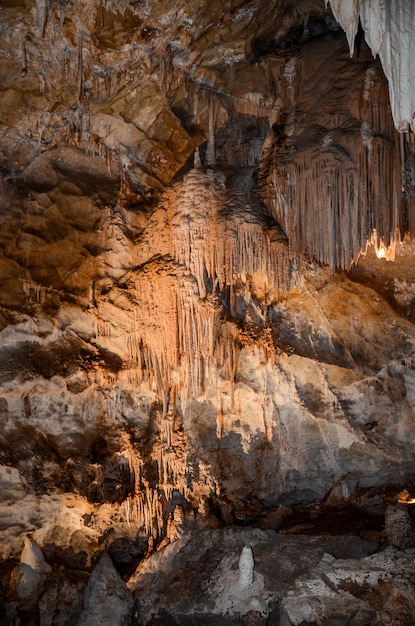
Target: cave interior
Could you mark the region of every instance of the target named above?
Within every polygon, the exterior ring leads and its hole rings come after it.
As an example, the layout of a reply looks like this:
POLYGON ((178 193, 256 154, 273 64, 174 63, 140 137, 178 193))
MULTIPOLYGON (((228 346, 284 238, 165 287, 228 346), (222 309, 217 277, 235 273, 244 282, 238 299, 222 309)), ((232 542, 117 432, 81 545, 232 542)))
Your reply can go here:
POLYGON ((15 626, 318 626, 413 625, 415 621, 415 132, 415 4, 408 0, 86 0, 2 0, 0 12, 0 624, 15 626))

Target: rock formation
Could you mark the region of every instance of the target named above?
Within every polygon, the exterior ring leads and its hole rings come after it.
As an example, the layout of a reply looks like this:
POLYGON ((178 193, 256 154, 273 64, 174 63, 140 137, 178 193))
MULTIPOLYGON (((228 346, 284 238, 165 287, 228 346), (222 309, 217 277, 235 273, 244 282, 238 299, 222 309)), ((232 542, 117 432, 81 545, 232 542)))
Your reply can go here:
POLYGON ((412 85, 415 77, 411 59, 413 52, 413 41, 412 34, 415 21, 415 6, 405 0, 393 0, 387 3, 381 1, 363 0, 327 0, 330 4, 334 15, 346 32, 351 54, 353 55, 359 24, 359 19, 367 42, 374 56, 379 55, 386 78, 388 79, 392 113, 396 127, 406 132, 410 126, 414 130, 414 117, 415 103, 412 85))
POLYGON ((125 584, 116 570, 109 556, 105 552, 101 557, 92 574, 85 589, 84 596, 83 610, 77 622, 78 626, 109 625, 116 624, 120 626, 131 624, 132 614, 133 600, 125 584))
MULTIPOLYGON (((118 590, 122 606, 112 622, 145 624, 198 613, 247 624, 279 614, 294 624, 290 596, 301 597, 294 580, 302 573, 308 574, 334 543, 321 538, 322 551, 306 551, 301 573, 288 558, 271 573, 262 572, 254 544, 275 536, 288 544, 296 530, 323 535, 332 516, 337 520, 329 532, 357 535, 337 559, 361 558, 396 543, 396 510, 411 529, 412 507, 395 501, 398 493, 415 488, 413 456, 415 385, 414 165, 412 36, 415 14, 410 0, 379 1, 269 0, 184 1, 70 0, 5 0, 0 7, 0 382, 0 618, 17 625, 102 621, 101 583, 118 590), (155 612, 143 590, 160 566, 167 578, 153 587, 180 590, 174 579, 175 559, 184 559, 184 572, 196 569, 186 548, 200 539, 213 548, 202 555, 211 580, 198 572, 187 605, 169 595, 155 612), (255 576, 241 596, 236 556, 247 543, 255 550, 255 576), (219 545, 231 525, 237 533, 230 549, 219 545), (284 583, 276 596, 271 577, 284 583), (23 557, 38 554, 35 567, 23 557), (133 603, 122 578, 134 593, 133 603)), ((407 593, 388 579, 391 606, 407 593)), ((409 581, 406 569, 393 575, 409 581)), ((320 540, 305 537, 302 547, 320 540)))
POLYGON ((239 583, 242 588, 250 587, 252 585, 254 578, 254 559, 251 546, 244 546, 241 553, 239 560, 239 583))

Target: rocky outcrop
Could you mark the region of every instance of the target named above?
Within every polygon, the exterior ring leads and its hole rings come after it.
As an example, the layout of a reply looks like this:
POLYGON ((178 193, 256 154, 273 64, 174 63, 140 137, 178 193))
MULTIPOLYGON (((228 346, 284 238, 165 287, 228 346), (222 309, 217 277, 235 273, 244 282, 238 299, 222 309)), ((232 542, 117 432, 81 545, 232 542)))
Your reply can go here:
POLYGON ((24 542, 24 547, 22 551, 19 564, 15 569, 12 575, 12 582, 16 596, 21 601, 32 604, 38 600, 45 578, 51 571, 51 567, 45 561, 41 550, 31 536, 27 535, 24 542))
POLYGON ((375 545, 355 538, 316 537, 312 540, 294 536, 289 537, 270 531, 261 531, 257 529, 229 529, 222 531, 207 531, 185 535, 178 541, 161 552, 156 553, 138 567, 128 584, 138 602, 139 614, 143 624, 178 623, 187 616, 196 615, 195 619, 206 620, 234 619, 238 624, 247 624, 251 615, 257 613, 265 623, 267 618, 276 611, 281 598, 300 572, 309 571, 321 561, 325 551, 333 552, 339 559, 343 553, 353 554, 358 564, 360 557, 371 553, 375 545), (242 551, 246 544, 250 546, 255 562, 255 569, 251 586, 241 586, 238 563, 242 551), (194 563, 198 563, 198 575, 188 575, 194 568, 194 563))
POLYGON ((102 624, 125 626, 131 624, 132 614, 133 599, 121 577, 114 567, 110 558, 105 552, 101 557, 92 574, 89 580, 84 593, 84 607, 77 623, 81 626, 90 626, 102 624))
POLYGON ((415 607, 413 600, 413 549, 402 552, 389 549, 383 552, 357 560, 339 560, 327 553, 314 570, 310 573, 310 577, 299 580, 288 590, 281 603, 280 624, 287 626, 311 623, 316 624, 343 623, 366 624, 370 621, 377 623, 388 624, 399 616, 400 623, 409 625, 414 621, 415 607))

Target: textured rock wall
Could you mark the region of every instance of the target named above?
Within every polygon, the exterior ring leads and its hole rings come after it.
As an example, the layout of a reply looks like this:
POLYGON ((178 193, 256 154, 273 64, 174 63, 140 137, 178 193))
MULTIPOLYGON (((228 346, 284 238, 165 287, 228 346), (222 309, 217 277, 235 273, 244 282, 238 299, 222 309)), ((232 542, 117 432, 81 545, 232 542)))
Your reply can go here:
POLYGON ((8 591, 7 600, 21 605, 19 620, 47 608, 62 583, 67 598, 79 598, 87 577, 72 580, 67 571, 89 571, 105 547, 124 573, 147 551, 179 538, 189 528, 245 523, 272 506, 303 504, 322 499, 351 474, 354 491, 415 481, 412 458, 414 373, 414 249, 409 240, 396 246, 396 225, 404 231, 410 222, 406 208, 413 184, 411 146, 398 141, 387 100, 387 86, 379 65, 362 45, 361 56, 350 62, 344 35, 320 2, 205 4, 97 2, 82 3, 4 2, 0 8, 1 38, 0 419, 1 557, 6 564, 2 578, 6 589, 29 531, 55 569, 46 595, 8 591), (374 231, 377 253, 395 243, 396 264, 387 264, 366 247, 374 231), (335 269, 348 268, 363 253, 348 275, 335 269))
POLYGON ((401 191, 400 143, 391 119, 387 86, 380 66, 364 46, 357 58, 349 59, 342 38, 328 36, 323 40, 318 39, 309 43, 298 56, 293 56, 285 65, 286 96, 277 121, 273 127, 273 140, 262 155, 261 172, 265 175, 261 188, 270 212, 287 234, 294 254, 304 252, 333 268, 349 269, 370 240, 393 256, 396 244, 397 228, 404 232, 406 208, 401 191), (328 74, 336 77, 336 85, 321 78, 328 74))

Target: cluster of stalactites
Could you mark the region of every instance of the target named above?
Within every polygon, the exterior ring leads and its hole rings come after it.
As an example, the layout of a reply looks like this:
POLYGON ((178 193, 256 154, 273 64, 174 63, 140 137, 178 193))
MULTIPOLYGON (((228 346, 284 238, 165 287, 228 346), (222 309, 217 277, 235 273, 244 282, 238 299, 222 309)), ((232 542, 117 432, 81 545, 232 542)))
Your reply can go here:
POLYGON ((97 334, 106 345, 116 340, 128 358, 119 376, 134 384, 148 383, 164 403, 164 414, 172 405, 184 412, 189 398, 204 394, 216 396, 221 370, 232 378, 236 369, 238 346, 236 325, 223 323, 221 301, 232 315, 238 315, 241 299, 246 303, 251 299, 266 312, 267 306, 286 293, 289 287, 289 260, 286 242, 275 229, 271 229, 257 206, 257 214, 248 204, 243 193, 227 190, 224 177, 219 170, 203 170, 196 157, 197 167, 186 176, 183 182, 168 191, 159 209, 153 215, 147 231, 136 248, 136 264, 141 269, 130 274, 129 291, 135 304, 121 316, 116 314, 111 305, 98 301, 98 314, 102 321, 97 327, 97 334), (223 344, 228 346, 225 355, 221 349, 223 344))
POLYGON ((195 169, 187 177, 167 209, 170 219, 172 234, 172 252, 176 261, 187 269, 196 279, 200 298, 204 298, 216 288, 221 291, 228 287, 232 293, 236 284, 248 284, 254 275, 262 275, 266 294, 264 298, 267 304, 287 292, 289 281, 289 264, 285 240, 279 236, 278 224, 274 224, 274 228, 267 228, 263 217, 250 206, 243 193, 236 191, 228 192, 225 185, 224 176, 218 172, 195 169))
POLYGON ((319 75, 312 63, 305 64, 303 59, 293 60, 284 75, 286 83, 287 119, 281 132, 277 131, 262 157, 260 179, 264 200, 272 217, 279 223, 288 237, 290 258, 305 254, 334 269, 348 269, 367 248, 368 243, 373 243, 379 255, 392 259, 400 230, 404 231, 412 210, 407 198, 402 198, 402 165, 405 160, 406 142, 400 141, 393 124, 388 102, 386 85, 376 63, 368 60, 364 77, 360 76, 358 63, 347 66, 334 57, 332 66, 338 70, 338 81, 349 88, 350 98, 341 112, 334 109, 333 89, 326 90, 324 82, 320 83, 322 92, 316 96, 309 86, 319 75), (304 130, 303 119, 307 114, 309 126, 304 130), (312 108, 318 97, 318 108, 312 108))
POLYGON ((323 152, 310 161, 310 154, 306 152, 295 159, 279 165, 269 189, 268 205, 273 216, 283 227, 288 236, 291 256, 306 252, 312 257, 332 268, 348 269, 361 253, 365 253, 368 242, 373 243, 378 250, 389 250, 388 255, 392 257, 396 242, 400 189, 399 170, 389 145, 377 139, 372 159, 369 164, 365 148, 360 148, 357 155, 357 163, 345 161, 344 154, 323 152))
POLYGON ((189 492, 187 474, 189 467, 187 457, 187 443, 179 423, 179 416, 173 411, 169 411, 166 415, 159 411, 155 416, 156 436, 149 454, 149 459, 158 466, 158 480, 156 485, 150 485, 145 474, 145 461, 139 450, 125 433, 121 433, 122 455, 128 463, 128 468, 133 480, 133 488, 124 503, 127 521, 134 521, 141 520, 146 533, 155 539, 159 538, 164 534, 166 521, 165 514, 165 503, 171 501, 175 492, 181 494, 184 498, 189 498, 189 492))
POLYGON ((413 61, 415 53, 415 3, 411 0, 326 0, 326 5, 330 2, 331 9, 335 17, 346 32, 351 54, 353 55, 355 38, 360 20, 366 40, 374 55, 379 55, 385 75, 388 80, 392 113, 396 128, 401 131, 405 131, 409 128, 415 131, 415 92, 413 88, 415 81, 415 65, 413 61))

